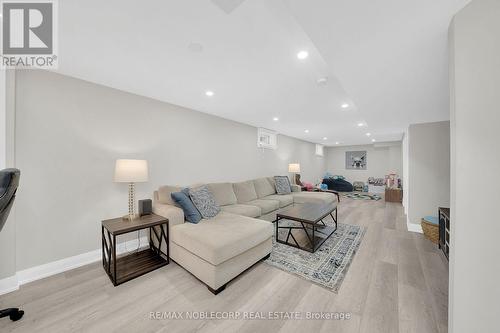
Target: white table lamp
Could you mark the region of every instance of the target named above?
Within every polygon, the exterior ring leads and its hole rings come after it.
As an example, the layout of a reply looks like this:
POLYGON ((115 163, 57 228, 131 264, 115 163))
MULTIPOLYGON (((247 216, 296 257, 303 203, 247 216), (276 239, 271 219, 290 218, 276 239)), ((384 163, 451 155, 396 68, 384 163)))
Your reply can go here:
POLYGON ((135 183, 148 181, 148 162, 145 160, 117 159, 115 166, 114 181, 117 182, 129 183, 129 197, 128 202, 129 210, 127 218, 131 220, 135 218, 135 183))

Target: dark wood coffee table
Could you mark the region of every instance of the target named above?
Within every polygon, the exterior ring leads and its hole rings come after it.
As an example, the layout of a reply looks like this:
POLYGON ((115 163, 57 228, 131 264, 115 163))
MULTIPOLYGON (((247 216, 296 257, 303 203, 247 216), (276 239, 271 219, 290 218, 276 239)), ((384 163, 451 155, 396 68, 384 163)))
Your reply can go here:
POLYGON ((326 204, 304 203, 302 204, 296 204, 279 212, 275 221, 276 227, 276 242, 295 247, 300 249, 314 253, 337 229, 337 203, 326 204), (306 245, 301 246, 292 232, 292 230, 300 230, 304 231, 307 240, 306 245), (327 226, 322 220, 329 215, 331 216, 335 224, 335 227, 327 226), (286 240, 279 239, 279 229, 288 229, 286 240), (285 219, 296 222, 296 225, 290 225, 286 226, 280 225, 280 221, 285 219), (289 242, 291 237, 294 243, 289 242))

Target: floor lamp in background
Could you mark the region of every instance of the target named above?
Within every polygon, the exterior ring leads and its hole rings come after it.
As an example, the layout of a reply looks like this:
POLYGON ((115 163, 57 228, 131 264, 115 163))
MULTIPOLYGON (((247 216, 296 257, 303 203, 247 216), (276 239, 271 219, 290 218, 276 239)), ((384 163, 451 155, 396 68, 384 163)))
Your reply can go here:
POLYGON ((298 185, 300 185, 301 184, 300 179, 300 164, 298 163, 290 163, 288 167, 288 172, 293 174, 293 184, 298 185))
POLYGON ((116 182, 129 183, 128 204, 128 215, 124 216, 124 219, 131 220, 137 217, 135 210, 135 183, 148 181, 148 162, 145 160, 118 159, 116 161, 115 168, 114 181, 116 182))

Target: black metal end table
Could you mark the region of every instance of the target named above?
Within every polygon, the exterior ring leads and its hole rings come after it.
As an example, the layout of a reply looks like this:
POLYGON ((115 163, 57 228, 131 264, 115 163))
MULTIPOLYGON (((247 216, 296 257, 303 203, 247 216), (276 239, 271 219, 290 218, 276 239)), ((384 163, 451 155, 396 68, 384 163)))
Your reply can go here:
POLYGON ((169 264, 169 243, 168 219, 154 214, 138 217, 133 220, 126 220, 122 218, 111 219, 102 221, 102 262, 104 269, 108 275, 114 286, 116 286, 142 275, 169 264), (117 243, 116 236, 120 235, 149 228, 149 247, 135 252, 125 254, 118 256, 116 250, 117 243), (162 244, 166 245, 166 253, 161 250, 162 244))

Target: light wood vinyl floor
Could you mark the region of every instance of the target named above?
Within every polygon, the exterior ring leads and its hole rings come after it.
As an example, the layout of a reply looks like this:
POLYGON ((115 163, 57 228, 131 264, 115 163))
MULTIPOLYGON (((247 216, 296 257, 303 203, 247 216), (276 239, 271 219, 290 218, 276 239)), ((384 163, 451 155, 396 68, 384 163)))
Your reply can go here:
POLYGON ((339 221, 343 223, 363 225, 367 230, 359 250, 354 259, 338 294, 333 293, 309 282, 260 262, 235 280, 218 297, 211 294, 206 287, 182 268, 174 263, 114 288, 99 262, 25 285, 18 290, 0 297, 0 308, 21 306, 26 313, 22 320, 15 322, 0 318, 0 332, 233 332, 367 332, 371 333, 380 332, 447 332, 448 272, 446 260, 436 247, 421 235, 407 231, 402 206, 395 203, 360 201, 343 198, 339 210, 339 221), (192 320, 180 319, 158 320, 150 319, 150 311, 213 311, 308 312, 351 312, 350 320, 192 320))

